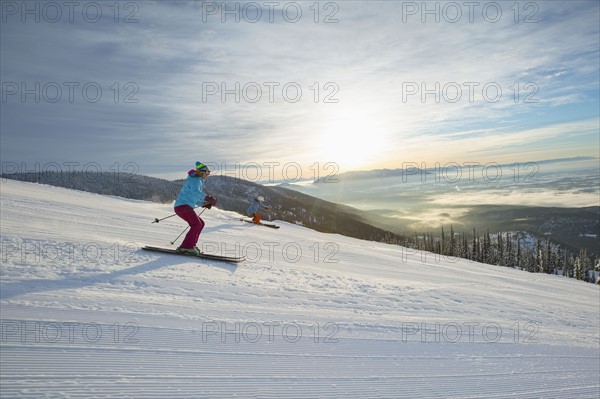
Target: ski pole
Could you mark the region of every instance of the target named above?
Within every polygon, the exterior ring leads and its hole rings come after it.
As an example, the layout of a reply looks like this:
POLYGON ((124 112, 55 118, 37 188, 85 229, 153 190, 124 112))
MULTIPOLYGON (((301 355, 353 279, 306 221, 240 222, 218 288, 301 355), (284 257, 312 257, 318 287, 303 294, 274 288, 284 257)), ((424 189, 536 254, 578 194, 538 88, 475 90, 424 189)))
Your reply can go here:
MULTIPOLYGON (((150 223, 158 223, 163 220, 170 218, 177 215, 176 213, 171 215, 160 219, 156 218, 150 223)), ((201 206, 197 206, 191 209, 195 209, 201 206)))
MULTIPOLYGON (((172 246, 190 227, 191 226, 187 226, 174 240, 170 242, 172 246)), ((204 208, 197 216, 199 217, 207 208, 204 208)))
POLYGON ((180 238, 183 233, 184 233, 191 227, 189 226, 187 226, 174 240, 169 243, 172 245, 180 238))

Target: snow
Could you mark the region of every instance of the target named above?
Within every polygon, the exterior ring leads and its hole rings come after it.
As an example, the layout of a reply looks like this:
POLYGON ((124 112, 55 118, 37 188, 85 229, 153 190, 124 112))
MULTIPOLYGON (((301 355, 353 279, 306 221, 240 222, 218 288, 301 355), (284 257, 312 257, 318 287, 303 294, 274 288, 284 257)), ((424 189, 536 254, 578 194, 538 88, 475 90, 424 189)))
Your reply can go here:
POLYGON ((2 181, 1 188, 1 398, 37 398, 215 398, 228 397, 285 398, 502 398, 506 397, 587 398, 600 396, 600 287, 553 275, 535 274, 453 258, 445 258, 405 248, 316 232, 294 224, 275 221, 282 228, 275 230, 240 222, 237 214, 213 208, 202 215, 207 224, 199 242, 206 252, 247 255, 247 260, 236 265, 140 250, 145 245, 166 247, 187 226, 176 217, 152 224, 152 220, 172 214, 171 206, 98 195, 23 182, 2 181))

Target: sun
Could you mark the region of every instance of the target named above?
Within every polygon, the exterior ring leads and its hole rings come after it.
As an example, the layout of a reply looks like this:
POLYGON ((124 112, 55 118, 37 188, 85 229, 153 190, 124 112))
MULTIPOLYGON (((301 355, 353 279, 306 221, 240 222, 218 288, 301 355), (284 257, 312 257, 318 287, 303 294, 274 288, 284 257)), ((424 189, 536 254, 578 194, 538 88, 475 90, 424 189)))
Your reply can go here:
POLYGON ((320 131, 318 151, 324 162, 335 162, 343 169, 354 170, 358 168, 377 163, 379 153, 384 150, 383 131, 377 119, 371 114, 359 111, 334 115, 320 131))

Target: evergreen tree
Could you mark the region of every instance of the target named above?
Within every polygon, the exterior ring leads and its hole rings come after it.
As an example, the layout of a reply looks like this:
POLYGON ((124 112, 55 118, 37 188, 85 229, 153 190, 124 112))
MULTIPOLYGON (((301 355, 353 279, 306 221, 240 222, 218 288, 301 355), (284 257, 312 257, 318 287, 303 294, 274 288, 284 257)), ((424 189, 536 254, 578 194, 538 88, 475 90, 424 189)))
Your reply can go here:
POLYGON ((523 270, 522 264, 523 265, 522 259, 522 255, 520 242, 520 238, 517 234, 517 246, 516 261, 516 265, 519 269, 523 270))
POLYGON ((439 252, 437 252, 441 255, 446 253, 446 242, 445 238, 444 229, 442 225, 441 238, 441 244, 439 248, 439 252))
POLYGON ((582 272, 581 262, 579 257, 578 256, 575 260, 574 269, 574 278, 578 280, 582 280, 583 276, 583 270, 582 272))
POLYGON ((590 273, 593 269, 591 260, 589 257, 586 249, 582 248, 581 250, 580 248, 580 263, 582 274, 582 280, 589 281, 589 277, 590 273))
POLYGON ((471 260, 467 237, 465 233, 463 233, 462 236, 462 245, 461 254, 460 256, 471 260))
POLYGON ((479 261, 478 241, 477 238, 476 231, 477 230, 473 229, 473 234, 472 251, 472 255, 471 259, 475 261, 479 261))
POLYGON ((551 248, 551 241, 548 239, 547 241, 545 255, 545 262, 546 266, 544 271, 549 274, 550 274, 554 273, 553 256, 551 248))
POLYGON ((493 264, 493 258, 491 244, 491 237, 488 229, 485 235, 484 236, 483 248, 482 252, 483 252, 482 256, 483 260, 484 263, 493 264))
POLYGON ((555 257, 554 270, 554 274, 558 275, 559 268, 560 269, 565 267, 561 264, 563 260, 562 251, 560 247, 558 247, 557 250, 555 257))
POLYGON ((504 264, 507 266, 514 268, 515 264, 513 252, 513 245, 512 238, 509 232, 507 230, 506 235, 506 252, 504 264))
POLYGON ((531 250, 527 250, 524 256, 524 262, 525 270, 532 273, 536 272, 537 265, 538 259, 535 249, 531 250))
POLYGON ((455 256, 456 241, 454 232, 453 227, 451 224, 450 237, 450 247, 448 253, 449 256, 455 256))
POLYGON ((533 272, 540 273, 538 272, 543 272, 544 262, 543 262, 541 245, 541 241, 538 237, 536 240, 535 251, 535 263, 533 272))
POLYGON ((562 275, 566 277, 569 277, 570 271, 570 260, 567 253, 565 252, 562 263, 563 271, 562 275))
POLYGON ((504 260, 505 255, 505 251, 502 233, 498 233, 497 238, 497 260, 496 264, 501 265, 505 265, 505 258, 504 260))

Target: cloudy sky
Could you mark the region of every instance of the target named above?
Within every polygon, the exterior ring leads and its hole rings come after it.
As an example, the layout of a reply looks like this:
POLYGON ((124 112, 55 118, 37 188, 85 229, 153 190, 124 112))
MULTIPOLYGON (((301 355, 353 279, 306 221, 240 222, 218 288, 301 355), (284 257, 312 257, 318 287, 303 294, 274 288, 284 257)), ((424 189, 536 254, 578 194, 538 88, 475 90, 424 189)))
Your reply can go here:
POLYGON ((599 1, 450 2, 372 1, 308 1, 208 2, 127 1, 63 2, 3 1, 1 12, 1 153, 3 170, 47 168, 117 170, 164 177, 179 177, 198 160, 236 171, 248 165, 261 166, 264 180, 270 172, 311 177, 316 173, 402 167, 404 161, 432 166, 449 162, 507 163, 580 156, 599 157, 599 1))

